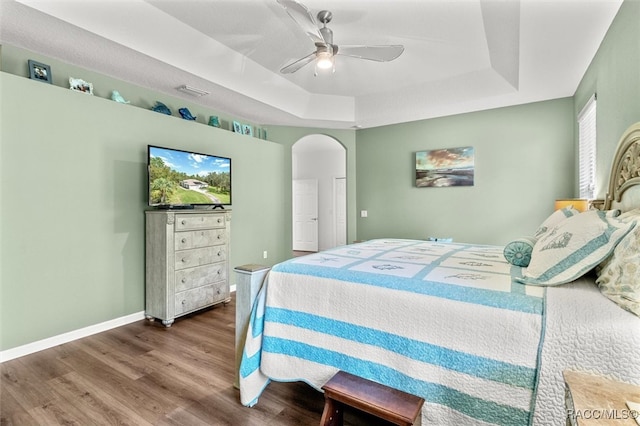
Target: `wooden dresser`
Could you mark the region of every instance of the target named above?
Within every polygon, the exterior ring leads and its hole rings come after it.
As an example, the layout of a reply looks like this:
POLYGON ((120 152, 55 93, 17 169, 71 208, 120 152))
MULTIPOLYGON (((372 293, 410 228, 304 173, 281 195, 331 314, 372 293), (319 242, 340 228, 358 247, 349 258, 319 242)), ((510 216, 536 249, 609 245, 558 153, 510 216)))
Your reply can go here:
POLYGON ((175 318, 215 304, 230 301, 229 270, 228 258, 230 235, 230 210, 197 210, 160 210, 146 211, 146 303, 145 314, 148 319, 160 319, 166 327, 171 326, 175 318))

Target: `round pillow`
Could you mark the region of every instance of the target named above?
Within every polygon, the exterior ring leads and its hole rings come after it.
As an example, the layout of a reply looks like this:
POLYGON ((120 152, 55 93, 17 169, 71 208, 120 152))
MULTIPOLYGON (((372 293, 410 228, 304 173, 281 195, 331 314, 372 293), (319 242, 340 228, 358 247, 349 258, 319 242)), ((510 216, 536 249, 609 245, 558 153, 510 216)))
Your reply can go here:
POLYGON ((510 264, 518 266, 525 267, 529 265, 534 245, 535 245, 536 239, 532 237, 522 237, 508 243, 505 247, 503 253, 505 258, 510 264))

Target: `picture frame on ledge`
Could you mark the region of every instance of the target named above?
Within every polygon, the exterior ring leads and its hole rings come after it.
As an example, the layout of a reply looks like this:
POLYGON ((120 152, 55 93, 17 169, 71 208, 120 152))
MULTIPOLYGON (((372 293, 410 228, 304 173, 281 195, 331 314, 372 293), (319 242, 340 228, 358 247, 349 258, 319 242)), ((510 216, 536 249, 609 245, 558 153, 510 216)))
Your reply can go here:
POLYGON ((31 79, 39 81, 46 83, 52 84, 52 76, 50 66, 33 60, 28 60, 29 75, 31 79))
POLYGON ((208 125, 211 126, 218 128, 222 127, 221 126, 220 121, 218 116, 210 116, 209 118, 208 125))
POLYGON ((242 125, 237 121, 233 121, 233 131, 236 133, 243 133, 242 129, 242 125))
POLYGON ((244 135, 251 136, 253 136, 253 129, 251 125, 244 124, 242 127, 242 131, 244 135))
POLYGON ((93 87, 92 83, 87 82, 81 79, 70 77, 69 79, 70 89, 74 91, 83 93, 93 95, 93 87))

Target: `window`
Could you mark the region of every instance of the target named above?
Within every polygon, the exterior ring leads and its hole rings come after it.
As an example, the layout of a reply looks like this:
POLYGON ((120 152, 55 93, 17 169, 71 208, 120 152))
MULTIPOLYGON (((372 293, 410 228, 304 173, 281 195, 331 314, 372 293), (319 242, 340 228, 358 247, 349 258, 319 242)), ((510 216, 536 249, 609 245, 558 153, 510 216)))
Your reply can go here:
POLYGON ((586 104, 578 116, 579 146, 578 145, 579 157, 579 197, 586 199, 593 199, 595 194, 596 148, 596 95, 594 94, 586 104))

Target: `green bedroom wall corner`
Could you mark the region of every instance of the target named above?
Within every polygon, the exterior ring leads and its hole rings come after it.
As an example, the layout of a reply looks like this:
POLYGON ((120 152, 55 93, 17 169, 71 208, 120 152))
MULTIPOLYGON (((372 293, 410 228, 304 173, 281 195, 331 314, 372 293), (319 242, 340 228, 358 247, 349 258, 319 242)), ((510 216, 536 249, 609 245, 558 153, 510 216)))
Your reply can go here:
POLYGON ((357 209, 368 211, 368 218, 358 218, 358 239, 388 237, 409 238, 450 237, 459 242, 491 244, 503 244, 516 237, 531 234, 553 208, 553 199, 572 192, 575 151, 573 143, 573 98, 564 98, 556 100, 369 129, 359 130, 357 136, 357 209), (415 187, 415 151, 459 147, 472 145, 475 149, 475 185, 470 187, 420 188, 415 187))

